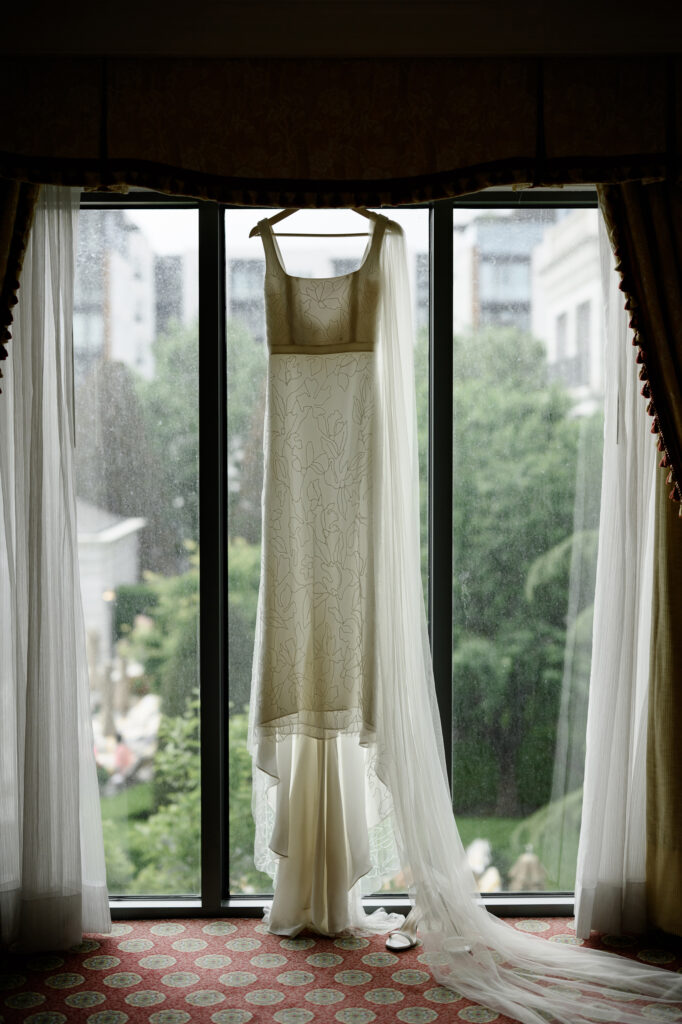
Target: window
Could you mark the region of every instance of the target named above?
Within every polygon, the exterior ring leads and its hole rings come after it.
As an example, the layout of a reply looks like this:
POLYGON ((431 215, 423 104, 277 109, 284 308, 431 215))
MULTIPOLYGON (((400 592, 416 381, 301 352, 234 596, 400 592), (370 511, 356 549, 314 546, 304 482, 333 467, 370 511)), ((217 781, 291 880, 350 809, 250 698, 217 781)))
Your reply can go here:
MULTIPOLYGON (((568 355, 568 318, 565 310, 554 315, 555 292, 567 306, 590 284, 599 288, 597 251, 592 265, 577 267, 563 244, 564 232, 577 233, 570 215, 557 219, 555 210, 527 210, 522 219, 503 210, 482 214, 471 210, 471 223, 458 240, 472 239, 471 275, 478 280, 479 315, 465 328, 466 310, 455 308, 454 369, 453 404, 453 507, 452 794, 460 833, 482 892, 573 890, 579 830, 601 471, 601 395, 595 394, 589 408, 579 401, 576 358, 568 355), (549 244, 554 246, 551 288, 548 274, 530 273, 549 244)), ((579 226, 590 240, 596 233, 597 210, 579 210, 579 226)), ((584 317, 589 317, 589 302, 577 305, 585 345, 590 345, 584 317)))
POLYGON ((145 231, 137 225, 138 210, 83 208, 76 268, 74 351, 76 390, 76 465, 78 544, 91 690, 91 703, 104 835, 108 886, 112 895, 183 896, 200 894, 200 766, 198 741, 199 685, 197 634, 199 603, 198 442, 198 339, 196 318, 183 308, 176 264, 155 249, 166 234, 184 238, 196 247, 197 210, 159 209, 145 211, 145 231), (154 323, 154 309, 169 311, 154 323))
POLYGON ((556 317, 555 344, 556 361, 560 362, 566 358, 567 354, 568 324, 567 312, 563 312, 556 317))
MULTIPOLYGON (((120 197, 85 196, 82 212, 74 331, 77 390, 79 526, 86 620, 90 614, 89 645, 110 886, 114 895, 181 899, 217 912, 225 899, 257 904, 272 883, 253 869, 247 717, 260 560, 261 451, 266 358, 262 245, 248 231, 267 211, 226 209, 142 194, 120 197)), ((435 672, 458 823, 483 892, 571 890, 580 810, 585 705, 600 472, 599 391, 581 406, 574 386, 589 383, 588 366, 598 363, 601 341, 590 320, 598 265, 582 266, 580 281, 569 256, 559 261, 565 223, 578 216, 595 231, 595 198, 581 193, 561 216, 552 195, 536 206, 509 209, 499 194, 485 207, 451 203, 391 212, 405 229, 414 302, 415 358, 420 445, 423 580, 428 602, 435 672), (569 355, 569 308, 572 312, 578 357, 569 355), (580 374, 567 368, 572 357, 580 359, 580 374)), ((365 240, 282 238, 286 269, 301 276, 338 276, 358 266, 365 240)), ((299 213, 296 231, 358 230, 349 211, 299 213)))

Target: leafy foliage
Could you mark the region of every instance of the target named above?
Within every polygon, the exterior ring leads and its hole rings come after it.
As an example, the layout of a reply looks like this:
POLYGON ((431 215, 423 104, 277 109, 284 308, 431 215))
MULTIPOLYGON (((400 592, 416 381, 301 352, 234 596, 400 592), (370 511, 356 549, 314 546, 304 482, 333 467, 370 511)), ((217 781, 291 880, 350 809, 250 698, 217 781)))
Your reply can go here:
POLYGON ((168 575, 180 572, 187 566, 187 543, 196 544, 198 537, 198 358, 197 324, 183 325, 171 323, 167 332, 155 338, 153 349, 156 375, 149 381, 139 380, 137 387, 148 441, 153 457, 151 474, 145 484, 144 492, 147 496, 147 506, 144 511, 148 524, 143 540, 142 565, 149 570, 168 575))
POLYGON ((157 595, 155 591, 148 583, 143 583, 125 584, 119 585, 116 590, 116 599, 113 606, 114 614, 113 633, 114 639, 118 640, 128 635, 131 631, 138 615, 149 615, 157 604, 157 595))
POLYGON ((230 322, 226 330, 227 358, 227 376, 228 478, 230 482, 228 498, 228 519, 231 537, 241 537, 251 543, 260 543, 262 473, 262 435, 264 418, 266 362, 264 346, 255 344, 246 329, 240 323, 230 322))
POLYGON ((183 894, 196 894, 200 892, 200 838, 201 832, 200 807, 199 705, 197 696, 191 696, 182 715, 163 718, 159 736, 159 747, 155 759, 155 788, 160 795, 158 810, 137 827, 140 844, 140 869, 134 882, 136 892, 183 894))
POLYGON ((156 895, 196 894, 200 892, 200 769, 199 746, 199 703, 195 693, 188 698, 182 715, 163 718, 159 732, 153 788, 143 782, 102 801, 104 841, 106 856, 108 886, 111 892, 156 895))
MULTIPOLYGON (((537 809, 551 797, 559 711, 567 657, 567 632, 592 598, 595 572, 601 447, 600 417, 573 419, 570 398, 558 383, 548 383, 543 345, 513 329, 496 329, 454 339, 453 639, 454 803, 456 810, 515 816, 537 809)), ((571 672, 585 675, 589 670, 589 649, 586 658, 572 660, 571 672)))
POLYGON ((169 578, 147 572, 146 582, 150 595, 148 610, 152 613, 147 623, 139 623, 130 635, 129 650, 144 666, 145 677, 152 691, 162 695, 162 707, 164 714, 172 717, 183 713, 188 697, 198 685, 198 652, 199 556, 196 550, 190 557, 190 568, 185 572, 169 578))
POLYGON ((230 541, 228 553, 228 659, 230 712, 241 711, 248 703, 249 699, 260 569, 260 545, 250 544, 242 538, 237 537, 230 541))

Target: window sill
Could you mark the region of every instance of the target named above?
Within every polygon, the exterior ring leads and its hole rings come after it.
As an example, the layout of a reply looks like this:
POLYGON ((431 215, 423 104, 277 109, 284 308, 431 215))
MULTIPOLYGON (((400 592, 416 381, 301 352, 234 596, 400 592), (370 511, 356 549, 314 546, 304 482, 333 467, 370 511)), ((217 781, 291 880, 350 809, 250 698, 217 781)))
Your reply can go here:
MULTIPOLYGON (((269 897, 232 897, 222 902, 218 908, 205 908, 199 898, 115 898, 110 901, 112 920, 196 917, 261 917, 269 897)), ((510 893, 481 897, 479 901, 493 914, 500 917, 571 917, 574 913, 574 895, 569 893, 545 894, 522 894, 510 893)), ((369 913, 380 907, 399 913, 407 913, 412 905, 405 896, 388 896, 384 898, 371 897, 363 900, 363 905, 369 913)))

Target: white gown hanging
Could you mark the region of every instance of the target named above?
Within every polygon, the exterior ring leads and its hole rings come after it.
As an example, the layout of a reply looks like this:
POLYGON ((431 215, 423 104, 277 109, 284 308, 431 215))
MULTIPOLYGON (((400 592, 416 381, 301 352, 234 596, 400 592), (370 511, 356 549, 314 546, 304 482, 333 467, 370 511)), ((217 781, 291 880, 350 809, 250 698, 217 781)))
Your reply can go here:
POLYGON ((365 918, 359 899, 359 878, 372 890, 399 867, 414 901, 434 977, 467 997, 527 1024, 579 1024, 600 1019, 635 1024, 649 1019, 636 1000, 682 1000, 682 977, 609 954, 561 946, 518 931, 490 915, 481 904, 452 813, 426 626, 420 570, 417 439, 410 298, 402 229, 384 217, 377 217, 361 267, 353 273, 327 279, 299 279, 286 273, 268 220, 259 225, 265 248, 269 367, 264 448, 263 547, 248 743, 254 762, 255 862, 275 877, 275 895, 268 919, 270 931, 292 935, 306 927, 331 935, 347 929, 387 930, 399 926, 394 914, 365 918))
POLYGON ((323 280, 297 279, 286 273, 268 221, 259 225, 266 253, 266 301, 269 353, 265 447, 261 582, 251 707, 257 766, 261 774, 255 813, 258 827, 256 865, 274 875, 273 853, 277 858, 275 897, 267 918, 272 931, 293 936, 305 926, 327 935, 367 926, 385 931, 402 923, 399 915, 376 914, 369 925, 353 888, 362 878, 371 891, 400 867, 389 822, 390 800, 371 769, 376 736, 376 653, 374 639, 374 563, 372 545, 376 408, 374 352, 380 303, 380 252, 387 218, 377 219, 361 265, 357 272, 323 280), (267 798, 263 790, 276 786, 267 798))

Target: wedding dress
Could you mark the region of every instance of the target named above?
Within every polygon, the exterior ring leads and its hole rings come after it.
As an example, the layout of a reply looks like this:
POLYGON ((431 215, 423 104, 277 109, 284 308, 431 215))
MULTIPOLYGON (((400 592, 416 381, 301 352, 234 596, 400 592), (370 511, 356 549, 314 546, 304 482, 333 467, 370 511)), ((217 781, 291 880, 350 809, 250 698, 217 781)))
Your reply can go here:
POLYGON ((306 926, 328 935, 362 927, 388 931, 403 922, 399 915, 376 914, 369 923, 361 908, 359 880, 371 892, 400 866, 390 825, 390 800, 372 769, 376 732, 374 613, 375 598, 371 531, 374 518, 375 381, 374 350, 380 302, 380 252, 388 220, 377 219, 360 267, 356 272, 324 280, 293 277, 285 272, 276 239, 267 220, 259 225, 266 256, 266 305, 269 353, 265 442, 261 583, 251 705, 261 783, 255 816, 257 823, 256 862, 260 869, 277 875, 274 902, 267 915, 270 929, 291 936, 306 926), (261 797, 269 779, 278 784, 274 802, 261 797))
POLYGON ((328 935, 348 930, 381 931, 399 927, 397 915, 363 915, 359 888, 372 891, 399 869, 412 898, 434 978, 465 996, 527 1024, 612 1020, 627 1024, 647 1020, 639 999, 682 1000, 682 977, 605 953, 571 948, 521 933, 489 914, 480 901, 452 813, 425 618, 420 568, 417 441, 410 297, 402 228, 381 215, 374 215, 362 265, 352 273, 325 279, 296 278, 286 272, 269 220, 259 222, 266 258, 265 292, 269 356, 264 446, 263 541, 248 743, 254 762, 253 808, 256 825, 255 863, 275 878, 274 901, 266 917, 271 932, 294 935, 306 927, 328 935))

